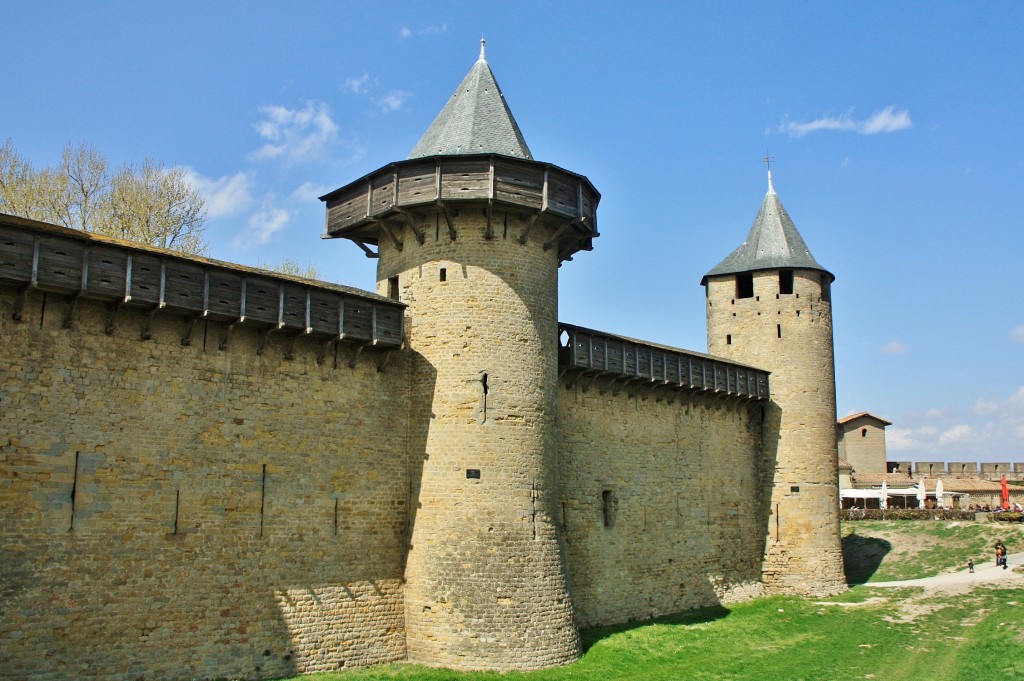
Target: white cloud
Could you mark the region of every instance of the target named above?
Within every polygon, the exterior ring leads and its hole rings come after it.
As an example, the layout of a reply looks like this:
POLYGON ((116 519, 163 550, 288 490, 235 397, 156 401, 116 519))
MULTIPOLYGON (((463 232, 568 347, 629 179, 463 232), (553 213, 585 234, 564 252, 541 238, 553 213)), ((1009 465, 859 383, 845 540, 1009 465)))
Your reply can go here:
POLYGON ((897 340, 891 340, 882 346, 879 351, 884 354, 890 354, 905 355, 908 350, 908 346, 905 344, 897 340))
POLYGON ((894 106, 890 106, 874 114, 857 128, 857 132, 868 135, 901 131, 911 128, 913 124, 909 112, 905 110, 897 111, 894 106))
POLYGON ((412 31, 406 26, 402 26, 399 32, 399 37, 402 39, 407 39, 412 35, 412 31))
POLYGON ((429 26, 419 31, 419 35, 423 35, 440 34, 448 32, 449 25, 446 23, 436 26, 429 26))
POLYGON ((971 410, 976 414, 982 416, 986 416, 994 413, 998 411, 1000 406, 998 401, 994 399, 981 397, 977 400, 971 410))
POLYGON ((314 201, 331 190, 328 187, 311 182, 305 182, 291 193, 291 198, 301 202, 307 202, 314 201))
POLYGON ((969 438, 974 435, 974 430, 970 425, 964 424, 959 424, 941 433, 938 442, 940 447, 969 438))
POLYGON ((291 109, 278 105, 268 105, 259 108, 264 119, 253 125, 259 135, 268 142, 250 155, 254 159, 271 159, 282 158, 290 162, 298 162, 318 157, 337 140, 338 127, 331 118, 329 106, 321 102, 307 102, 303 109, 291 109))
POLYGON ((1009 337, 1011 341, 1020 344, 1024 344, 1024 322, 1016 327, 1010 332, 1009 337))
POLYGON ((282 230, 287 224, 290 218, 290 214, 287 210, 275 207, 272 202, 272 198, 268 197, 260 208, 250 216, 245 230, 237 235, 233 241, 236 247, 246 248, 269 243, 273 236, 282 230))
POLYGON ((898 110, 892 105, 873 114, 869 118, 861 120, 856 119, 849 113, 839 116, 826 116, 810 122, 799 122, 784 120, 778 128, 778 132, 797 138, 819 131, 835 131, 854 132, 864 135, 870 135, 900 131, 911 128, 913 124, 909 112, 905 110, 898 110))
POLYGON ((347 78, 342 85, 342 91, 354 94, 365 94, 369 88, 377 85, 377 80, 373 78, 365 71, 361 76, 347 78))
POLYGON ((895 451, 918 451, 923 449, 923 442, 917 436, 913 429, 892 426, 887 428, 885 433, 887 449, 895 451))
POLYGON ((396 111, 402 109, 405 101, 412 97, 412 93, 401 90, 391 90, 384 96, 370 99, 374 103, 384 112, 396 111))
POLYGON ((186 181, 204 196, 208 217, 212 219, 234 215, 246 210, 253 204, 253 198, 250 192, 251 178, 246 172, 239 172, 229 176, 223 176, 219 178, 209 178, 200 174, 192 168, 184 167, 186 181))

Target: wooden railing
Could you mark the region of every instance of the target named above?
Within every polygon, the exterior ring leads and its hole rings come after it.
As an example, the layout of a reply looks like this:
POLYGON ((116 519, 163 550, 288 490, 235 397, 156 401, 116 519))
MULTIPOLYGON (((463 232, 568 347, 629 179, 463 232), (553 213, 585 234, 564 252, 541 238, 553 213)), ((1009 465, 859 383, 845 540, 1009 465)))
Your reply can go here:
POLYGON ((462 155, 411 159, 391 164, 321 197, 327 208, 325 236, 347 238, 362 244, 378 244, 386 220, 411 225, 422 243, 422 235, 417 224, 426 215, 441 215, 451 236, 456 235, 450 211, 460 203, 474 202, 506 210, 513 209, 556 226, 560 259, 566 259, 579 250, 590 250, 592 238, 597 237, 596 213, 600 195, 587 178, 545 163, 494 155, 462 155))
POLYGON ((265 330, 286 331, 386 347, 399 347, 403 339, 403 305, 373 294, 325 283, 306 281, 199 257, 184 255, 9 216, 0 216, 0 282, 21 288, 22 294, 14 314, 18 317, 30 292, 35 290, 65 295, 71 302, 84 297, 132 307, 153 311, 167 310, 202 319, 257 326, 265 330))
POLYGON ((705 355, 656 345, 566 324, 559 323, 559 336, 566 339, 560 346, 560 370, 620 377, 624 380, 635 380, 755 400, 769 399, 769 372, 725 361, 705 355))

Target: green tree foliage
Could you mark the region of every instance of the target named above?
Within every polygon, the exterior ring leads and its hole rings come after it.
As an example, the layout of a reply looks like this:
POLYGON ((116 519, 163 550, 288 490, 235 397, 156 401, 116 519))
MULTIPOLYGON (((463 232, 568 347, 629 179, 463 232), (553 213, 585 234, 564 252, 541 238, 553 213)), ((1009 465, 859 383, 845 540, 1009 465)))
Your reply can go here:
POLYGON ((9 138, 0 148, 0 212, 189 253, 202 254, 208 249, 204 238, 206 215, 205 202, 201 194, 186 181, 184 170, 166 167, 149 159, 140 166, 128 164, 111 172, 104 155, 84 143, 75 148, 69 143, 63 150, 60 164, 54 168, 35 169, 18 152, 9 138))

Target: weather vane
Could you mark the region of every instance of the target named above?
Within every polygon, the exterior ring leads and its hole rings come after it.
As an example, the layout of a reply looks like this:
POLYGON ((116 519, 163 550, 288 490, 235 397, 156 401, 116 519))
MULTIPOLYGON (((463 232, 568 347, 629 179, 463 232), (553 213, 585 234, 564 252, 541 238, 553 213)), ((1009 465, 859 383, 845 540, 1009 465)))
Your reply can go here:
POLYGON ((766 155, 762 158, 762 162, 766 163, 769 171, 770 171, 770 164, 773 159, 774 158, 769 156, 767 150, 766 151, 766 155))

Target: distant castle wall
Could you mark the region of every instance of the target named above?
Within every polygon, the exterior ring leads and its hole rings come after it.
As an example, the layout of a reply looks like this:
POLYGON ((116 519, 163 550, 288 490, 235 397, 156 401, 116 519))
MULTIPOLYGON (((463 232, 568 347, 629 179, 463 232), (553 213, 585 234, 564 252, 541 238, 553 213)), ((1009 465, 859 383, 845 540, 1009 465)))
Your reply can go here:
POLYGON ((585 379, 562 387, 559 393, 559 468, 561 472, 560 512, 577 620, 582 626, 638 620, 759 594, 766 514, 759 483, 761 405, 640 386, 591 384, 585 379))
POLYGON ((62 327, 67 296, 29 294, 20 324, 11 320, 19 290, 0 286, 0 604, 0 667, 5 675, 41 679, 267 677, 393 661, 405 657, 403 578, 409 487, 407 369, 400 357, 384 373, 377 371, 378 354, 366 352, 349 368, 354 349, 340 344, 318 365, 318 343, 300 337, 291 362, 283 358, 288 337, 271 335, 261 356, 257 332, 237 329, 227 350, 217 349, 227 325, 200 320, 188 348, 180 342, 188 321, 164 311, 154 317, 151 341, 139 340, 145 313, 122 310, 112 335, 103 334, 111 309, 101 302, 78 301, 71 330, 62 327))
POLYGON ((889 463, 890 469, 906 474, 913 478, 924 477, 947 477, 969 479, 982 479, 994 481, 998 481, 1004 476, 1009 480, 1024 481, 1024 462, 922 462, 898 461, 889 463))

